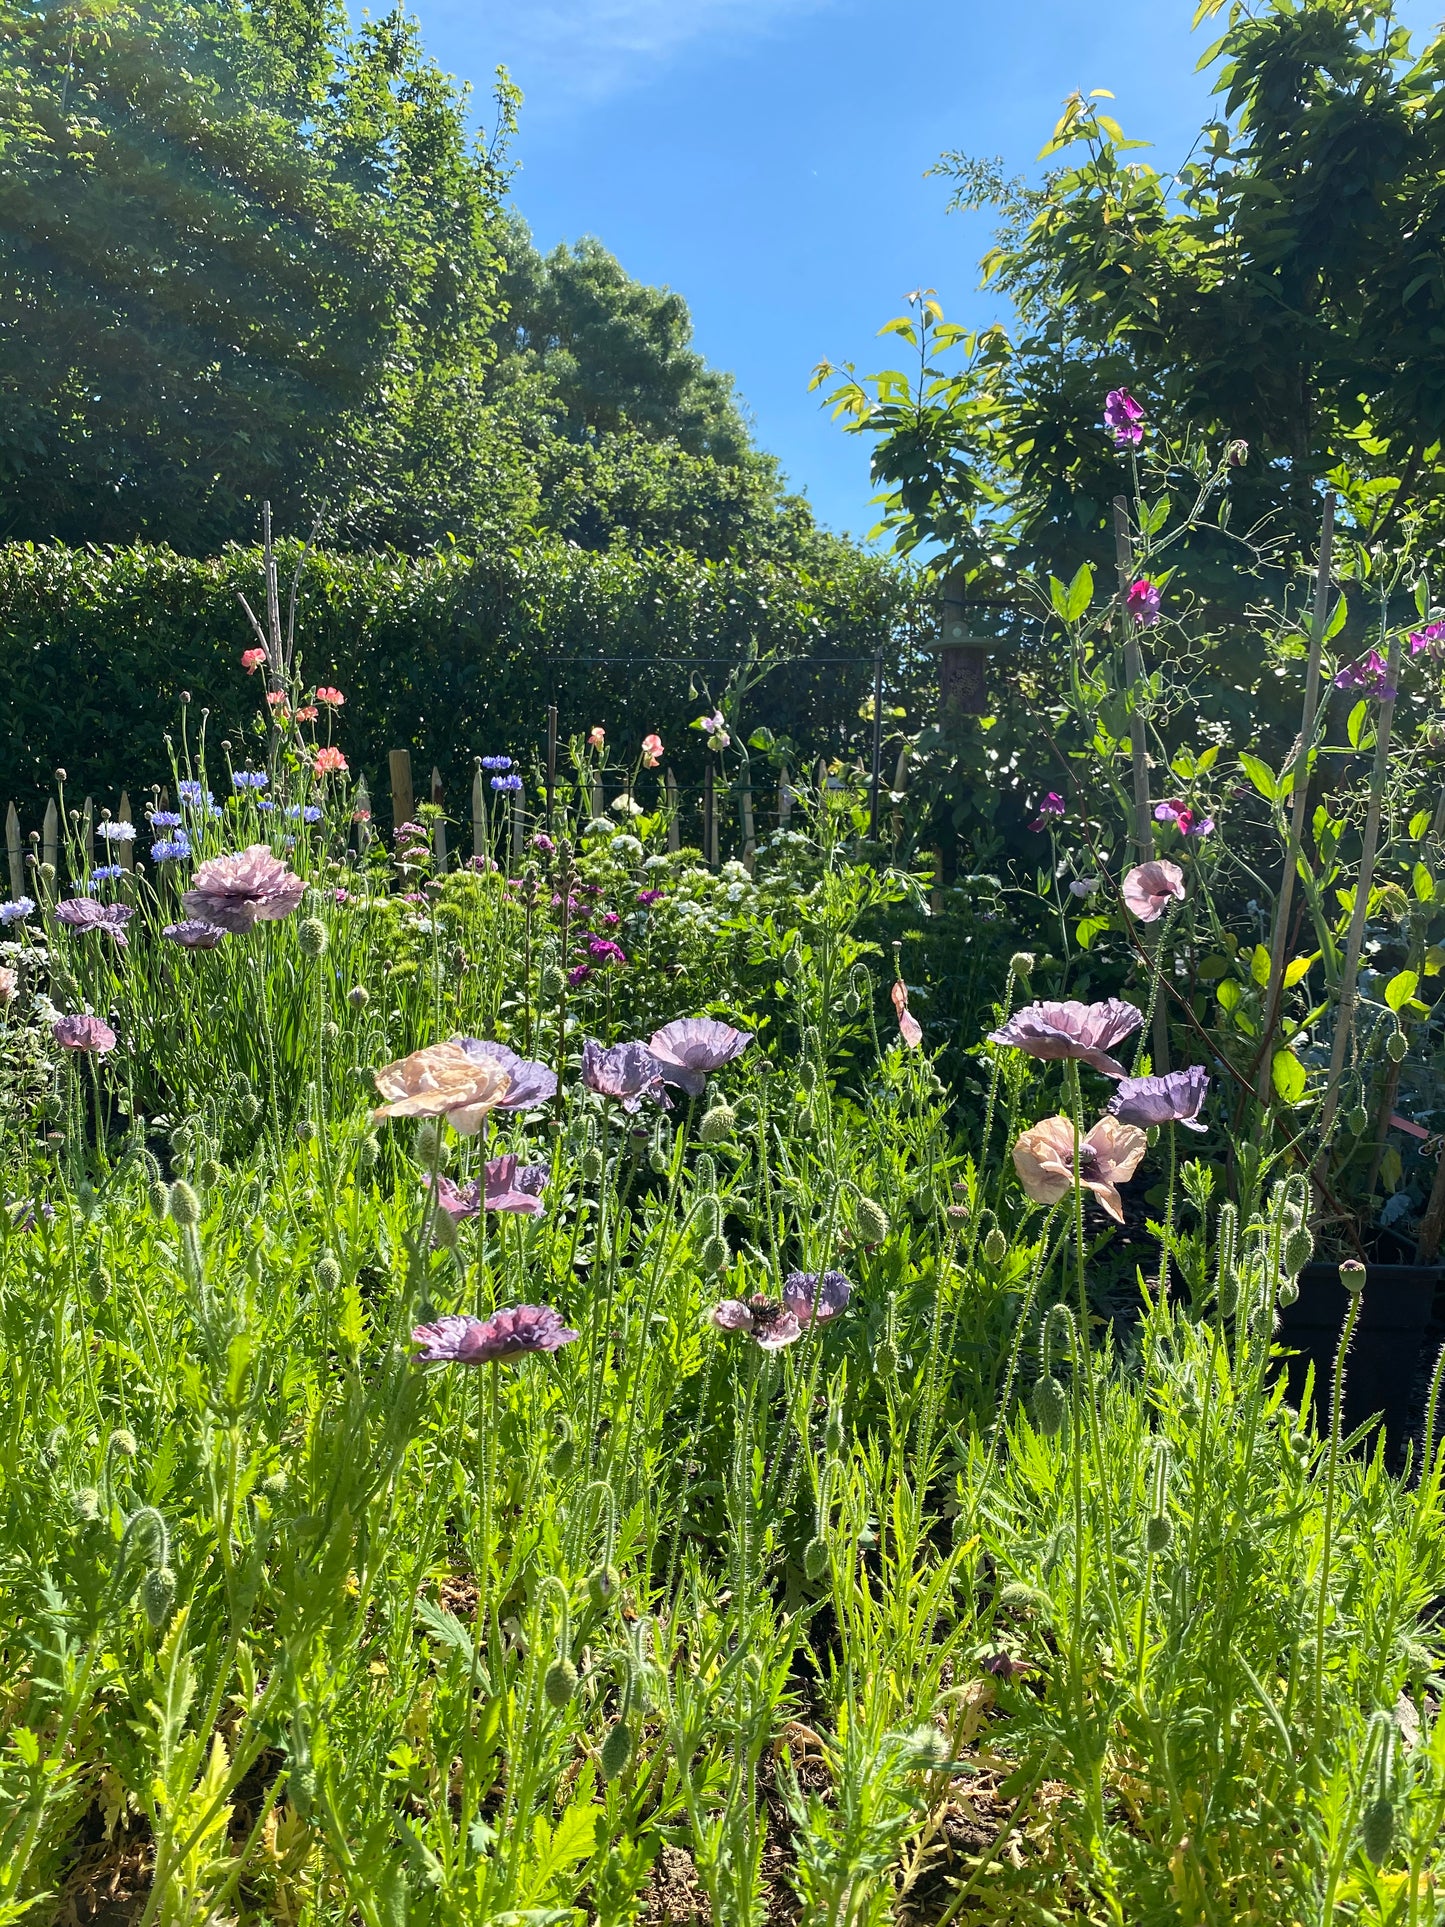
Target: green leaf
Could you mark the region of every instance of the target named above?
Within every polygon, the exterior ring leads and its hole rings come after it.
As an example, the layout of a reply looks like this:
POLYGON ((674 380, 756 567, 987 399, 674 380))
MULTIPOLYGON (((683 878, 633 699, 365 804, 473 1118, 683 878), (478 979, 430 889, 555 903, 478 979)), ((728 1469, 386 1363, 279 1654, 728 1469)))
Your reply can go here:
POLYGON ((1408 833, 1412 840, 1418 840, 1423 837, 1431 821, 1431 812, 1427 810, 1420 810, 1410 820, 1408 833))
POLYGON ((1393 1011, 1398 1013, 1414 995, 1419 983, 1419 974, 1410 968, 1397 973, 1390 981, 1386 987, 1384 995, 1387 1006, 1393 1011))
POLYGON ((1280 787, 1273 773, 1261 759, 1247 752, 1240 752, 1239 761, 1243 770, 1260 795, 1272 803, 1277 802, 1280 796, 1280 787))
POLYGON ((1351 710, 1347 724, 1347 735, 1351 746, 1356 749, 1360 748, 1369 706, 1367 699, 1361 699, 1351 710))
POLYGON ((1326 624, 1323 641, 1327 643, 1340 633, 1345 626, 1348 616, 1348 602, 1346 596, 1341 594, 1326 624))
POLYGON ((1412 883, 1417 900, 1424 903, 1433 901, 1436 893, 1435 880, 1431 871, 1425 864, 1418 862, 1412 868, 1412 883))
POLYGON ((1064 585, 1058 578, 1051 575, 1049 579, 1049 591, 1051 605, 1056 616, 1062 621, 1068 621, 1068 593, 1064 585))
POLYGON ((1081 919, 1076 927, 1075 936, 1080 948, 1088 950, 1095 937, 1110 927, 1111 918, 1095 916, 1081 919))
POLYGON ((1271 955, 1267 946, 1259 943, 1250 954, 1250 967, 1251 975, 1255 983, 1262 987, 1268 984, 1271 968, 1271 955))
POLYGON ((1275 1053, 1272 1061, 1271 1072, 1274 1089, 1284 1103, 1290 1105, 1297 1104, 1305 1094, 1307 1083, 1306 1071, 1294 1053, 1288 1050, 1282 1050, 1275 1053))
POLYGON ((1092 567, 1087 561, 1081 564, 1068 588, 1065 614, 1068 621, 1075 622, 1082 618, 1092 601, 1094 593, 1094 579, 1092 567))

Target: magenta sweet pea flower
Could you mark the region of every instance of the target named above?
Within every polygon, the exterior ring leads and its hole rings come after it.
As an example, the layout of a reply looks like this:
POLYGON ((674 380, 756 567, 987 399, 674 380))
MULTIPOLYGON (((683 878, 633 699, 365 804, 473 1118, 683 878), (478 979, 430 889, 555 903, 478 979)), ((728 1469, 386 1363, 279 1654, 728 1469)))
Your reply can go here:
POLYGON ((1119 445, 1136 445, 1142 442, 1145 411, 1126 389, 1119 388, 1107 393, 1104 414, 1105 423, 1119 445))
POLYGON ((1141 578, 1132 583, 1125 598, 1125 606, 1128 613, 1139 627, 1153 627, 1160 620, 1161 592, 1158 586, 1148 578, 1141 578))
POLYGON ((1170 823, 1186 836, 1204 837, 1212 833, 1215 826, 1212 817, 1198 815, 1180 800, 1165 800, 1156 805, 1153 814, 1156 821, 1170 823))
POLYGON ((1032 833, 1040 833, 1050 824, 1051 820, 1062 819, 1066 813, 1065 799, 1058 793, 1050 792, 1045 795, 1039 807, 1039 813, 1030 826, 1032 833))
POLYGON ((1426 653, 1433 657, 1438 658, 1445 654, 1445 621, 1438 621, 1427 625, 1420 631, 1409 635, 1409 644, 1412 654, 1426 653))
POLYGON ((1373 648, 1363 659, 1341 670, 1334 679, 1334 686, 1341 691, 1355 691, 1383 702, 1393 702, 1399 691, 1390 683, 1388 664, 1373 648))

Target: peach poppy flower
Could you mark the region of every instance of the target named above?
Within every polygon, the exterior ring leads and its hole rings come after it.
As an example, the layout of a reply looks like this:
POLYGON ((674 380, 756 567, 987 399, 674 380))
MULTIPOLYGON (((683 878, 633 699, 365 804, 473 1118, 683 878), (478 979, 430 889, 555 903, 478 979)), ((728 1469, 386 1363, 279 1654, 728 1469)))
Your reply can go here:
MULTIPOLYGON (((1116 1186, 1131 1179, 1146 1150, 1147 1140, 1144 1131, 1107 1116, 1099 1120, 1081 1140, 1078 1176, 1083 1187, 1093 1193, 1111 1217, 1122 1224, 1123 1210, 1116 1186)), ((1074 1184, 1074 1124, 1068 1117, 1056 1114, 1021 1134, 1013 1148, 1013 1162, 1026 1194, 1037 1203, 1056 1204, 1072 1192, 1074 1184)))
POLYGON ((512 1082, 505 1067, 493 1058, 470 1056, 455 1043, 447 1042, 423 1048, 374 1072, 374 1081, 385 1102, 373 1110, 373 1117, 444 1117, 463 1136, 475 1135, 486 1115, 503 1102, 512 1082))
POLYGON ((1132 914, 1142 922, 1151 923, 1161 917, 1172 899, 1183 900, 1185 895, 1183 871, 1173 862, 1156 860, 1137 865, 1126 874, 1122 886, 1123 901, 1132 914))

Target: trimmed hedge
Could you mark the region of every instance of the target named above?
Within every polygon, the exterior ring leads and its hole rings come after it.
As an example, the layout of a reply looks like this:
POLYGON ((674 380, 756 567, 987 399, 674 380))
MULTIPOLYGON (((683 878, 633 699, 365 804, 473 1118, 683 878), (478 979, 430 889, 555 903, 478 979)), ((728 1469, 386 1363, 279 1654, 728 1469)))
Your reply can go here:
MULTIPOLYGON (((704 681, 716 693, 751 637, 789 658, 754 695, 744 724, 789 735, 808 756, 852 748, 867 731, 858 714, 871 689, 868 666, 834 667, 828 657, 870 657, 879 646, 897 663, 918 618, 917 592, 909 577, 870 556, 838 550, 827 577, 769 564, 710 563, 679 553, 588 552, 557 543, 487 555, 312 554, 303 566, 296 637, 309 683, 337 682, 347 695, 336 738, 381 802, 388 749, 411 748, 419 793, 435 763, 453 799, 465 795, 475 754, 543 751, 548 702, 557 703, 562 738, 602 722, 620 758, 631 759, 643 734, 659 730, 683 782, 700 770, 699 738, 685 726, 699 712, 704 681)), ((254 728, 260 687, 240 669, 240 652, 253 641, 236 592, 261 610, 261 553, 241 548, 200 560, 150 546, 104 550, 11 544, 0 549, 0 799, 15 798, 29 827, 62 766, 72 799, 91 793, 99 806, 169 779, 167 736, 178 728, 181 690, 192 691, 191 733, 207 710, 213 770, 220 769, 219 740, 254 728)), ((283 605, 298 546, 280 551, 283 605)))

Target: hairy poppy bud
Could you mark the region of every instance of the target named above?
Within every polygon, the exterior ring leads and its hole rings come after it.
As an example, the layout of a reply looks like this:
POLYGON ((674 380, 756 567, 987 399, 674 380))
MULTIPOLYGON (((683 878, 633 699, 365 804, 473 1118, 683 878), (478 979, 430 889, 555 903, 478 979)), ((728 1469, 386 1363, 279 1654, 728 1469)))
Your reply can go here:
POLYGON ((850 982, 845 988, 842 994, 841 1001, 845 1015, 855 1017, 861 1012, 862 1000, 854 985, 850 982))
POLYGON ((329 1045, 333 1045, 340 1040, 341 1032, 340 1027, 333 1021, 329 1020, 322 1025, 321 1034, 323 1041, 329 1045))
POLYGON ((431 1229, 432 1241, 435 1246, 446 1249, 455 1249, 459 1235, 457 1221, 447 1211, 439 1210, 435 1215, 431 1229))
POLYGON ((1145 1543, 1147 1551, 1151 1554, 1162 1553, 1170 1544, 1173 1534, 1172 1522, 1166 1514, 1157 1514, 1147 1519, 1145 1530, 1145 1543))
POLYGON ((1007 1237, 996 1224, 989 1231, 984 1241, 983 1250, 985 1258, 990 1264, 996 1266, 1002 1264, 1008 1254, 1009 1247, 1007 1237))
POLYGON ((192 1227, 199 1223, 201 1215, 200 1202, 194 1190, 183 1180, 178 1180, 171 1186, 168 1203, 170 1216, 175 1223, 183 1228, 192 1227))
POLYGON ((1031 978, 1036 966, 1036 959, 1033 953, 1020 950, 1010 958, 1010 971, 1016 978, 1027 980, 1031 978))
POLYGON ((373 1134, 368 1134, 362 1138, 358 1147, 357 1161, 359 1172, 368 1173, 374 1168, 380 1157, 380 1140, 373 1134))
POLYGON ((439 1124, 433 1120, 426 1120, 417 1129, 415 1140, 416 1157, 423 1163, 429 1165, 440 1161, 444 1141, 439 1124))
POLYGON ((245 1123, 254 1123, 260 1116, 262 1107, 259 1099, 252 1093, 245 1093, 238 1100, 238 1112, 245 1123))
POLYGON ((166 1565, 147 1571, 141 1586, 141 1600, 147 1618, 153 1630, 158 1630, 169 1621, 176 1594, 176 1579, 173 1571, 166 1565))
POLYGON ((583 1150, 579 1159, 579 1169, 583 1182, 590 1184, 598 1183, 603 1173, 603 1157, 600 1148, 594 1145, 588 1145, 583 1150))
POLYGON ((557 1478, 564 1477, 570 1472, 575 1461, 576 1451, 575 1441, 568 1435, 559 1440, 552 1452, 549 1463, 552 1475, 557 1478))
POLYGON ((216 1158, 208 1158, 201 1163, 198 1174, 203 1185, 210 1189, 220 1182, 224 1174, 223 1167, 216 1158))
POLYGON ((261 1490, 268 1499, 275 1500, 283 1496, 288 1488, 289 1480, 288 1475, 283 1467, 270 1474, 262 1481, 261 1490))
POLYGON ((1344 1260, 1339 1267, 1340 1282, 1350 1296, 1357 1296, 1363 1291, 1366 1280, 1366 1265, 1358 1260, 1344 1260))
POLYGON ((737 1123, 736 1111, 725 1105, 718 1105, 707 1111, 698 1125, 698 1137, 702 1143, 711 1145, 725 1140, 734 1134, 737 1123))
POLYGON ((798 978, 804 967, 804 958, 800 947, 795 944, 789 947, 784 953, 782 959, 782 968, 785 976, 791 980, 798 978))
POLYGON ((327 1250, 317 1262, 315 1270, 316 1283, 322 1290, 333 1292, 340 1288, 342 1281, 342 1272, 340 1264, 334 1254, 327 1250))
POLYGON ((1373 1865, 1380 1866, 1388 1856, 1393 1842, 1395 1821, 1394 1802, 1387 1796, 1382 1796, 1369 1803, 1362 1816, 1361 1837, 1364 1851, 1373 1865))
POLYGON ((625 1721, 619 1720, 612 1726, 602 1744, 599 1755, 604 1780, 611 1781, 619 1777, 626 1769, 632 1757, 633 1745, 631 1730, 625 1721))
POLYGON ((700 1192, 715 1190, 717 1182, 717 1172, 716 1159, 705 1153, 697 1157, 694 1172, 696 1187, 700 1192))
POLYGON ((82 1525, 96 1522, 100 1516, 100 1501, 98 1491, 93 1487, 85 1487, 75 1493, 73 1501, 74 1512, 77 1522, 82 1525))
POLYGON ((368 991, 364 985, 355 985, 348 993, 348 1004, 354 1009, 365 1009, 370 1000, 368 991))
POLYGON ((303 1822, 309 1819, 313 1809, 316 1787, 316 1777, 314 1767, 307 1761, 293 1763, 288 1774, 287 1785, 291 1803, 297 1815, 303 1822))
POLYGON ((162 1219, 168 1215, 170 1195, 168 1188, 163 1181, 157 1180, 149 1188, 148 1196, 151 1209, 155 1217, 162 1219))
POLYGON ((1313 1256, 1314 1241, 1306 1226, 1298 1225, 1289 1232, 1283 1241, 1282 1254, 1284 1268, 1290 1278, 1296 1277, 1313 1256))
POLYGON ((570 1702, 578 1686, 579 1678, 577 1669, 570 1659, 564 1656, 558 1658, 548 1669, 544 1677, 543 1686, 544 1695, 549 1705, 559 1710, 570 1702))
POLYGON ((806 1545, 803 1555, 803 1568, 808 1581, 816 1581, 821 1578, 827 1568, 829 1558, 827 1542, 822 1536, 815 1536, 806 1545))
POLYGON ((541 994, 544 1000, 554 1001, 561 997, 565 982, 565 977, 561 968, 555 964, 549 964, 541 971, 540 984, 541 994))
POLYGON ((1276 1301, 1280 1308, 1288 1308, 1298 1301, 1301 1290, 1296 1279, 1284 1276, 1279 1283, 1276 1294, 1276 1301))
POLYGON ((908 1737, 909 1763, 915 1770, 924 1771, 936 1770, 949 1762, 951 1755, 947 1737, 935 1724, 927 1723, 915 1729, 908 1737))
POLYGON ((854 1212, 855 1227, 862 1242, 866 1245, 880 1245, 886 1240, 890 1229, 890 1220, 887 1212, 881 1204, 869 1197, 860 1195, 855 1201, 854 1212))
POLYGON ((1395 1030, 1385 1039, 1385 1050, 1390 1062, 1397 1064, 1403 1062, 1408 1050, 1407 1040, 1403 1032, 1395 1030))
POLYGON ((703 1240, 699 1253, 699 1261, 705 1272, 715 1274, 724 1270, 730 1261, 731 1253, 725 1236, 720 1232, 713 1232, 703 1240))
POLYGON ((1363 1105, 1355 1105, 1346 1116, 1345 1121, 1346 1128, 1353 1136, 1361 1136, 1369 1127, 1369 1113, 1363 1105))
POLYGON ((328 944, 328 933, 325 925, 319 918, 309 917, 301 921, 297 929, 298 944, 304 955, 313 959, 321 957, 326 951, 328 944))
POLYGON ((809 1059, 805 1059, 798 1065, 797 1082, 800 1090, 809 1095, 818 1087, 818 1073, 816 1065, 809 1059))
POLYGON ((877 1346, 875 1354, 875 1362, 879 1375, 889 1377, 897 1375, 901 1362, 899 1349, 895 1340, 886 1336, 877 1346))
POLYGON ((295 1131, 298 1141, 305 1143, 314 1141, 319 1135, 318 1125, 312 1120, 305 1117, 297 1121, 295 1131))
POLYGON ((1044 1436, 1053 1437, 1061 1430, 1066 1410, 1066 1401, 1063 1389, 1057 1378, 1051 1374, 1040 1379, 1034 1386, 1030 1402, 1033 1421, 1036 1429, 1044 1436))
POLYGON ((620 1577, 615 1568, 609 1564, 595 1569, 588 1577, 587 1586, 589 1601, 597 1611, 606 1610, 614 1600, 620 1587, 620 1577))
POLYGON ((135 1433, 128 1428, 119 1428, 110 1435, 108 1450, 117 1456, 129 1461, 136 1459, 138 1448, 135 1433))
POLYGON ((837 1409, 830 1411, 825 1431, 825 1448, 830 1458, 835 1458, 841 1453, 845 1439, 845 1430, 841 1414, 837 1409))

